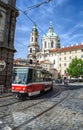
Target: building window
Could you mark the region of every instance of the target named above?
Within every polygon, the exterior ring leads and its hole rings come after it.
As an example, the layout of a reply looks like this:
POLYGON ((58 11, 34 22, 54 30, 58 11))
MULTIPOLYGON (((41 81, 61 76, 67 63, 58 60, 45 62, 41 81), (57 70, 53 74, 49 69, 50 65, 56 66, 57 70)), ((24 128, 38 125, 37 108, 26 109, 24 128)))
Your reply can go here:
POLYGON ((51 48, 53 48, 53 40, 51 43, 51 48))
POLYGON ((46 49, 47 44, 45 40, 44 46, 46 49))
POLYGON ((35 42, 37 42, 37 38, 35 38, 35 42))
POLYGON ((58 65, 61 67, 61 64, 58 65))
POLYGON ((64 60, 66 60, 66 57, 64 57, 64 60))
POLYGON ((35 34, 37 35, 37 31, 35 34))
POLYGON ((61 62, 61 57, 60 60, 61 62))
POLYGON ((81 58, 83 58, 83 55, 81 55, 81 58))
POLYGON ((66 70, 64 70, 65 75, 66 74, 66 70))
POLYGON ((32 36, 32 40, 33 42, 33 38, 32 36))
POLYGON ((64 66, 66 66, 66 63, 64 63, 64 66))
POLYGON ((2 15, 1 10, 0 13, 0 27, 1 25, 2 17, 1 19, 2 15))
POLYGON ((2 14, 0 10, 0 17, 2 17, 2 14))
POLYGON ((71 59, 71 56, 68 58, 71 59))
POLYGON ((32 48, 30 48, 30 53, 32 53, 32 48))

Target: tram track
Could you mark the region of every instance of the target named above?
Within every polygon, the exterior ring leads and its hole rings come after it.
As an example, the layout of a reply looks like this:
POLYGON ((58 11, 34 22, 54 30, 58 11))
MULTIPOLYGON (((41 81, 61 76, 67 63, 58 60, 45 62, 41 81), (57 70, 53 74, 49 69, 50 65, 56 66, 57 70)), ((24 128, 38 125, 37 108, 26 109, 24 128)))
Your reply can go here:
POLYGON ((17 130, 32 122, 33 121, 34 121, 38 118, 42 116, 46 113, 50 111, 62 102, 69 96, 70 92, 68 92, 65 97, 64 96, 61 100, 60 98, 60 101, 56 102, 55 104, 50 107, 49 107, 38 114, 29 119, 30 120, 25 121, 19 125, 14 127, 12 130, 17 130))
POLYGON ((22 101, 16 101, 14 102, 13 102, 6 104, 1 105, 0 108, 10 106, 8 105, 12 105, 16 103, 21 102, 22 101))
MULTIPOLYGON (((35 106, 44 102, 50 99, 43 99, 43 100, 36 103, 33 103, 33 104, 19 110, 18 108, 17 112, 21 112, 25 111, 25 110, 35 106)), ((63 91, 58 89, 55 91, 56 94, 50 98, 52 98, 57 96, 63 91)), ((11 114, 6 114, 2 116, 0 116, 1 119, 5 117, 6 119, 7 116, 11 116, 11 114)), ((17 102, 13 103, 8 104, 8 105, 12 105, 16 103, 19 103, 20 102, 17 102)), ((7 107, 7 104, 0 106, 1 107, 5 107, 6 106, 7 107)), ((41 96, 40 99, 42 98, 41 96)))
MULTIPOLYGON (((48 98, 44 99, 41 101, 34 103, 33 104, 21 109, 18 109, 17 112, 21 112, 32 107, 42 103, 43 102, 47 101, 49 99, 46 99, 48 98)), ((0 105, 0 108, 10 106, 8 105, 13 105, 13 104, 21 102, 22 101, 16 101, 16 102, 2 105, 1 107, 0 105)), ((62 91, 60 89, 56 89, 55 93, 57 93, 55 95, 50 98, 58 96, 62 91)), ((0 118, 2 118, 12 115, 10 114, 4 114, 6 115, 0 116, 0 118)), ((44 97, 45 95, 41 96, 38 98, 38 100, 44 97)), ((21 106, 20 105, 20 107, 21 107, 21 106)))
MULTIPOLYGON (((54 95, 50 98, 47 99, 47 98, 43 100, 38 102, 26 107, 21 110, 17 110, 16 112, 18 113, 22 112, 23 114, 24 111, 30 109, 28 108, 32 108, 37 105, 40 106, 41 103, 46 103, 44 102, 50 101, 48 100, 58 96, 62 91, 62 89, 57 89, 57 90, 54 95)), ((12 116, 12 111, 10 114, 6 114, 0 117, 0 119, 4 120, 12 116), (7 118, 7 116, 8 116, 8 117, 7 118)), ((47 111, 47 110, 41 113, 34 117, 37 118, 37 116, 41 115, 47 111)), ((32 119, 31 118, 29 122, 31 122, 31 119, 33 121, 34 120, 36 120, 32 118, 32 119)), ((41 99, 43 96, 40 97, 40 98, 41 99)), ((17 128, 16 128, 17 130, 19 129, 17 128)), ((50 108, 49 107, 49 109, 50 109, 50 108)), ((52 108, 51 107, 51 109, 52 109, 52 108)), ((15 128, 15 127, 14 126, 14 128, 15 128)))
POLYGON ((12 94, 5 95, 1 94, 3 95, 0 95, 0 100, 8 97, 12 97, 12 94))

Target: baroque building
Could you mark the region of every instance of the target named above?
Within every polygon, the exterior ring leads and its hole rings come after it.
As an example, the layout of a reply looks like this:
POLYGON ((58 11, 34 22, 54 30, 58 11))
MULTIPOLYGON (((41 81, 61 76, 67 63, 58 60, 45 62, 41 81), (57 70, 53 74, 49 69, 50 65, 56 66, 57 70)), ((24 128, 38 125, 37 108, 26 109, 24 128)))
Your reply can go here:
POLYGON ((52 72, 54 76, 54 78, 58 78, 58 76, 65 77, 63 76, 68 76, 67 71, 66 73, 66 69, 73 58, 75 58, 75 57, 83 59, 83 43, 79 44, 72 46, 74 45, 67 47, 60 47, 60 39, 59 37, 54 31, 52 24, 51 23, 46 34, 44 36, 43 34, 42 41, 42 46, 40 50, 39 51, 38 38, 38 30, 36 25, 33 26, 32 31, 30 37, 30 41, 28 49, 28 56, 29 60, 31 57, 33 61, 34 61, 34 58, 32 58, 35 54, 35 60, 36 62, 37 60, 41 67, 47 70, 52 72), (36 34, 37 32, 37 36, 36 34))
POLYGON ((32 62, 36 63, 37 61, 36 57, 36 53, 39 52, 40 49, 38 41, 38 30, 35 23, 34 24, 34 25, 30 34, 30 42, 28 46, 28 62, 32 62))
POLYGON ((18 11, 15 6, 16 2, 16 0, 0 0, 0 59, 4 60, 6 64, 6 66, 4 70, 2 71, 0 71, 0 84, 3 84, 6 89, 10 87, 12 75, 13 60, 14 52, 16 51, 14 47, 14 36, 15 30, 16 18, 18 15, 18 11))

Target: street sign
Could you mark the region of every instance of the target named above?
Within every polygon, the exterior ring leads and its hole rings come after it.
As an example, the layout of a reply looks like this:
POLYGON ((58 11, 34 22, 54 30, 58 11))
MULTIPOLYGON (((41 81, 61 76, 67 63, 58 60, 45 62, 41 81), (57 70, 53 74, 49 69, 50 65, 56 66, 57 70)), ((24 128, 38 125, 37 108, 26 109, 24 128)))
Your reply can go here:
POLYGON ((6 65, 5 61, 1 59, 0 60, 0 71, 3 71, 5 69, 6 65))

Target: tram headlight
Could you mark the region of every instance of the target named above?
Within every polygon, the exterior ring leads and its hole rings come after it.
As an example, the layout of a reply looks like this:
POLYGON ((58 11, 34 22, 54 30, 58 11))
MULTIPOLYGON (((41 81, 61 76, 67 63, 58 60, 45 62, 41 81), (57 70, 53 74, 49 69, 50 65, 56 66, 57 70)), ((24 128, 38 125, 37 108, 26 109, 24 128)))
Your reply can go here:
POLYGON ((14 90, 14 87, 12 87, 12 90, 14 90))
POLYGON ((23 91, 26 91, 26 87, 23 87, 23 91))

